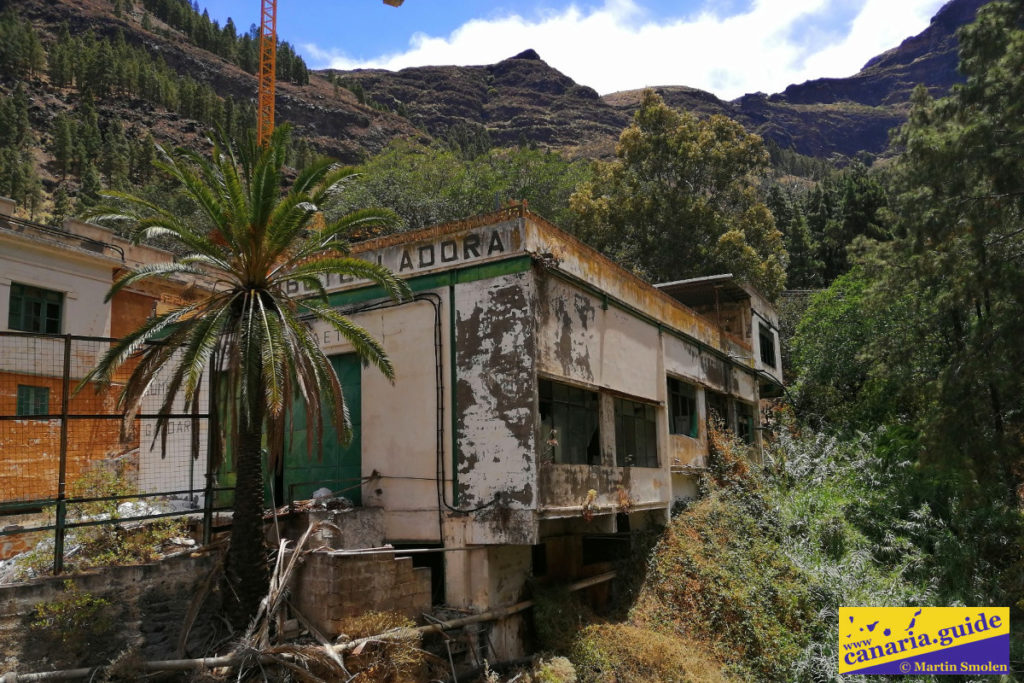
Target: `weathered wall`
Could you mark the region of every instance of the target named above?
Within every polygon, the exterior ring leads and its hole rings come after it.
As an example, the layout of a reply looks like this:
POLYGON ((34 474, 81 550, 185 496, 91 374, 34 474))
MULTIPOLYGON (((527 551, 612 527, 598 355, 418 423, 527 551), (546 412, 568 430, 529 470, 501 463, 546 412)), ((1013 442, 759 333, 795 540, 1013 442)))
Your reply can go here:
MULTIPOLYGON (((512 604, 525 598, 524 594, 526 583, 531 575, 532 556, 530 546, 510 545, 488 547, 488 591, 491 606, 512 604)), ((489 637, 495 658, 500 661, 522 656, 526 651, 527 644, 526 639, 529 620, 528 613, 520 613, 491 624, 489 637)))
POLYGON ((512 510, 531 509, 535 504, 535 430, 534 417, 536 405, 534 311, 531 273, 522 273, 456 286, 456 336, 458 479, 459 506, 465 508, 487 503, 499 496, 498 506, 512 510))
POLYGON ((414 567, 411 557, 396 558, 392 552, 361 556, 344 555, 323 551, 308 554, 296 573, 291 590, 295 607, 324 634, 333 637, 342 633, 344 618, 356 616, 367 611, 395 611, 414 619, 431 609, 430 568, 414 567))
MULTIPOLYGON (((179 557, 144 565, 105 568, 101 571, 73 576, 41 579, 31 583, 0 585, 0 671, 34 672, 46 669, 103 664, 127 646, 137 646, 145 658, 158 659, 173 657, 189 601, 213 567, 215 558, 210 554, 197 557, 179 557), (69 579, 80 592, 109 601, 110 605, 104 608, 93 618, 80 625, 84 633, 68 642, 62 642, 60 632, 43 632, 30 628, 36 604, 66 599, 64 584, 69 579)), ((210 634, 204 615, 193 629, 190 642, 198 643, 210 634)))
POLYGON ((660 345, 656 328, 614 307, 605 307, 598 298, 538 270, 537 278, 538 342, 538 372, 595 386, 606 387, 641 398, 658 401, 661 388, 658 379, 658 349, 660 345))
POLYGON ((668 471, 666 467, 653 468, 577 465, 545 463, 540 466, 539 481, 541 516, 545 518, 583 515, 590 489, 596 491, 596 497, 586 505, 586 509, 595 514, 607 514, 636 507, 667 506, 671 499, 668 471))
POLYGON ((123 290, 114 295, 110 303, 111 311, 110 336, 116 338, 120 338, 138 329, 154 312, 157 300, 151 296, 136 292, 123 290))
MULTIPOLYGON (((326 523, 311 533, 306 548, 325 548, 338 550, 382 547, 385 542, 384 513, 382 508, 368 507, 355 507, 344 509, 315 509, 304 512, 296 512, 286 516, 282 522, 281 537, 297 540, 305 533, 310 526, 319 522, 326 523)), ((276 536, 273 527, 268 525, 266 529, 267 542, 273 547, 276 543, 276 536)))

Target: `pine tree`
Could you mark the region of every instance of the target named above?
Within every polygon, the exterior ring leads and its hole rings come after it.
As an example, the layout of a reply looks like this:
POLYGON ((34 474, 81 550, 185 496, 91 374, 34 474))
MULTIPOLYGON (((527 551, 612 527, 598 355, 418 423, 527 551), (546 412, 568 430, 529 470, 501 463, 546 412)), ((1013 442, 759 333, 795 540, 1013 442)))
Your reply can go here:
POLYGON ((63 179, 71 171, 74 165, 75 149, 72 131, 72 124, 69 118, 63 113, 55 117, 51 148, 51 152, 55 159, 58 171, 63 179))
POLYGON ((54 192, 53 197, 53 202, 54 206, 52 214, 52 222, 57 225, 62 225, 64 221, 71 213, 71 205, 70 198, 64 184, 60 184, 54 192))

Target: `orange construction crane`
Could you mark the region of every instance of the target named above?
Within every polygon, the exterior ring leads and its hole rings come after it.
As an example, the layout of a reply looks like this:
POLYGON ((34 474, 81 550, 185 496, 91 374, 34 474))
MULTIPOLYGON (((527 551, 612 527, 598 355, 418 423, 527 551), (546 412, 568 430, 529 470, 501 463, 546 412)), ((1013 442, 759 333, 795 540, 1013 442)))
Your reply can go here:
MULTIPOLYGON (((257 138, 260 145, 264 147, 268 145, 274 126, 276 64, 276 24, 277 0, 262 0, 260 32, 257 113, 257 138)), ((384 4, 395 7, 401 6, 404 0, 383 0, 384 4)))
POLYGON ((273 130, 274 122, 276 64, 276 22, 277 0, 262 0, 260 32, 257 117, 257 138, 261 146, 267 146, 273 130))

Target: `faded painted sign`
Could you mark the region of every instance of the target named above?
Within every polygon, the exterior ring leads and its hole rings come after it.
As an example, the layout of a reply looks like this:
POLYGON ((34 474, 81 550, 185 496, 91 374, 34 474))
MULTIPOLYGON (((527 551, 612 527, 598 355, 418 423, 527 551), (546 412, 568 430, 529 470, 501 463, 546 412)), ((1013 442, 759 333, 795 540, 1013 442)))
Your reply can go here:
MULTIPOLYGON (((387 267, 391 271, 402 277, 414 276, 503 258, 523 251, 523 229, 519 220, 501 223, 445 235, 434 235, 424 240, 404 242, 379 249, 353 254, 358 258, 387 267)), ((320 278, 326 290, 331 291, 369 284, 368 280, 333 274, 329 274, 320 278)), ((288 293, 312 292, 311 288, 291 280, 286 286, 288 293)))

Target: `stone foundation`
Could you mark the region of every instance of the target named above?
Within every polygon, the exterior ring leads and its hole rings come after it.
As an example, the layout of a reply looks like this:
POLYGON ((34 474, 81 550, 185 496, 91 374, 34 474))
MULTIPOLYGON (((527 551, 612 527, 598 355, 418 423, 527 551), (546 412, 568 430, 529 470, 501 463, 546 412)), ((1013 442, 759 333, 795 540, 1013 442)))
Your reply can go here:
POLYGON ((431 608, 431 592, 430 569, 421 567, 415 568, 410 557, 397 558, 391 553, 352 556, 320 551, 307 555, 302 565, 297 571, 292 586, 293 603, 303 616, 330 638, 341 634, 340 625, 342 620, 369 611, 387 611, 398 612, 414 619, 431 608))

